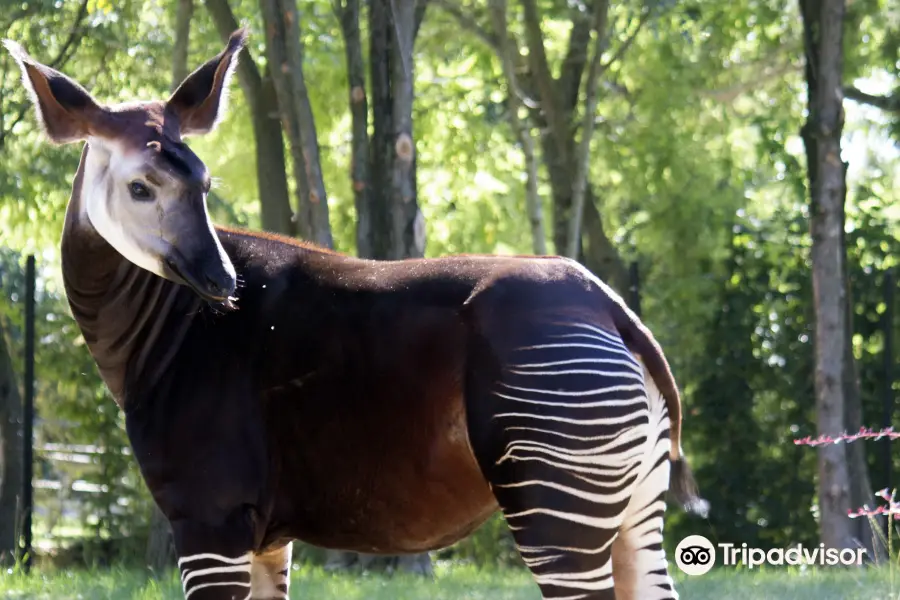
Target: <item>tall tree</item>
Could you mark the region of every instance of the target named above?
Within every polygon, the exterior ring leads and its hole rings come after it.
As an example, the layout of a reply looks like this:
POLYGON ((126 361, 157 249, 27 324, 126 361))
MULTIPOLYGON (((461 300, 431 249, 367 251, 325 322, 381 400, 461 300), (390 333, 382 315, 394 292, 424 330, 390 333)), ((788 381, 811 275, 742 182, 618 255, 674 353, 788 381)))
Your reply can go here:
MULTIPOLYGON (((258 193, 259 197, 262 228, 268 231, 296 236, 297 230, 290 207, 284 151, 284 144, 275 89, 270 73, 261 74, 247 46, 241 52, 237 69, 238 80, 250 110, 254 135, 258 193)), ((227 39, 239 26, 227 0, 205 0, 205 4, 223 41, 227 39)))
POLYGON ((266 51, 278 100, 279 111, 290 148, 296 185, 297 206, 296 211, 301 236, 326 248, 333 248, 332 232, 329 221, 327 197, 319 157, 319 147, 315 123, 303 72, 303 58, 304 52, 296 0, 260 0, 266 33, 266 51))
MULTIPOLYGON (((846 342, 844 346, 843 367, 844 417, 847 431, 859 431, 864 425, 862 399, 858 372, 852 342, 854 332, 853 311, 854 302, 847 263, 846 236, 842 234, 842 253, 844 260, 844 285, 847 292, 845 327, 846 342)), ((867 444, 849 444, 846 448, 849 478, 851 507, 873 506, 877 504, 869 473, 866 455, 867 444)), ((885 558, 885 548, 878 533, 871 526, 882 527, 883 517, 873 519, 856 519, 851 522, 852 534, 862 544, 870 558, 885 558)), ((841 233, 844 234, 844 214, 842 213, 841 233)))
POLYGON ((369 155, 370 160, 368 198, 371 209, 372 222, 370 244, 373 259, 396 259, 425 256, 425 225, 424 216, 418 206, 416 184, 416 151, 413 133, 412 113, 413 93, 413 48, 417 31, 424 14, 424 2, 385 0, 373 0, 369 7, 371 98, 373 126, 369 155))
POLYGON ((581 137, 573 158, 575 162, 575 176, 572 186, 572 205, 568 219, 568 226, 565 255, 574 259, 579 258, 581 233, 590 157, 590 148, 593 135, 597 102, 597 81, 601 72, 601 58, 607 42, 607 23, 609 8, 609 0, 603 0, 595 4, 592 30, 595 36, 595 42, 585 87, 585 98, 581 129, 581 137))
POLYGON ((332 0, 335 14, 340 22, 343 35, 348 78, 348 99, 351 116, 351 157, 350 174, 356 212, 356 234, 357 254, 362 257, 374 257, 372 227, 371 204, 369 200, 369 159, 368 104, 365 83, 365 64, 362 48, 362 40, 360 28, 360 0, 332 0))
MULTIPOLYGON (((837 436, 845 430, 846 378, 849 374, 845 366, 848 337, 848 292, 846 286, 846 256, 843 242, 844 205, 846 193, 846 164, 841 161, 841 136, 843 128, 843 22, 845 10, 844 0, 799 0, 804 27, 805 69, 808 92, 808 117, 802 131, 806 151, 810 198, 810 230, 812 238, 812 270, 815 316, 815 379, 817 428, 820 435, 837 436)), ((818 451, 819 520, 821 541, 828 547, 844 548, 853 546, 853 528, 847 516, 851 500, 850 477, 845 444, 825 444, 818 451)))
MULTIPOLYGON (((878 5, 850 3, 844 16, 844 28, 847 33, 843 45, 843 72, 844 94, 847 99, 862 101, 856 89, 848 84, 860 73, 894 70, 900 72, 895 66, 897 33, 891 34, 889 25, 871 17, 879 12, 878 5)), ((845 233, 841 240, 843 247, 845 287, 847 291, 847 315, 845 325, 848 343, 844 346, 844 411, 847 431, 856 431, 868 424, 864 416, 861 378, 852 341, 856 332, 865 335, 866 321, 864 316, 855 323, 855 307, 859 304, 854 297, 854 285, 851 281, 850 270, 854 268, 854 254, 860 250, 851 246, 845 233)), ((850 478, 850 498, 852 508, 877 505, 867 459, 867 451, 874 447, 870 444, 849 444, 846 448, 850 478)), ((881 543, 881 538, 872 528, 873 524, 880 529, 884 524, 883 516, 875 519, 856 519, 852 521, 853 533, 867 549, 868 556, 878 560, 886 558, 885 545, 881 543)), ((859 209, 863 203, 861 189, 857 188, 854 201, 859 209)), ((846 231, 846 211, 842 211, 842 231, 846 231)), ((894 124, 887 126, 896 135, 896 115, 893 115, 894 124)), ((856 229, 860 229, 859 217, 855 217, 856 229)), ((859 358, 864 360, 864 351, 859 358)), ((884 487, 880 482, 876 487, 884 487)))
POLYGON ((526 170, 526 206, 531 232, 533 254, 542 255, 547 253, 542 201, 538 191, 539 180, 537 159, 529 121, 521 119, 519 115, 520 108, 525 99, 518 81, 516 59, 519 55, 518 44, 509 36, 507 24, 507 0, 490 0, 491 19, 496 41, 492 43, 496 48, 508 89, 508 103, 509 119, 523 153, 526 170))
POLYGON ((193 0, 178 0, 174 24, 175 34, 175 40, 173 49, 172 72, 172 82, 170 88, 173 92, 188 74, 188 58, 191 22, 194 8, 193 0))
POLYGON ((552 238, 557 255, 577 247, 579 256, 587 266, 624 294, 628 285, 628 272, 622 259, 606 232, 602 216, 597 206, 598 195, 589 178, 587 166, 598 84, 612 63, 622 58, 637 34, 653 14, 653 5, 642 6, 636 25, 606 61, 602 61, 602 52, 608 44, 609 29, 605 20, 610 3, 604 0, 569 5, 566 9, 570 23, 569 35, 563 58, 554 77, 543 28, 545 6, 534 0, 521 0, 523 29, 521 44, 527 49, 527 57, 519 56, 516 40, 499 43, 503 34, 495 15, 493 29, 482 27, 479 11, 463 7, 455 0, 436 0, 437 5, 492 48, 503 62, 505 56, 514 61, 520 89, 527 100, 529 127, 539 130, 542 162, 548 174, 552 203, 552 238), (573 212, 576 205, 583 205, 576 218, 573 212), (587 85, 581 85, 588 68, 587 85), (590 48, 594 32, 594 52, 590 48))
POLYGON ((22 420, 22 404, 9 350, 1 322, 0 325, 0 564, 7 564, 15 560, 18 537, 19 512, 22 489, 23 465, 21 424, 22 420))

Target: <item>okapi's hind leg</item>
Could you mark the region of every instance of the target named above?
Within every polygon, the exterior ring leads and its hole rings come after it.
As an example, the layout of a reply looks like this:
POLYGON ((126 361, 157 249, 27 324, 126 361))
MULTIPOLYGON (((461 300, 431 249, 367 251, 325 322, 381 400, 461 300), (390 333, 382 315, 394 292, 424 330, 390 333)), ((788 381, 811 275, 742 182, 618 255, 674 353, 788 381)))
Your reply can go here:
POLYGON ((656 440, 640 363, 630 354, 619 337, 586 323, 569 323, 542 327, 539 332, 516 344, 490 382, 479 381, 470 408, 470 425, 474 448, 511 529, 523 559, 533 573, 545 599, 617 600, 612 550, 652 444, 656 440))
POLYGON ((671 445, 669 437, 669 419, 664 404, 649 375, 646 379, 650 402, 652 422, 656 424, 657 438, 652 451, 646 456, 639 480, 626 511, 625 518, 612 548, 616 596, 617 600, 677 600, 678 596, 669 573, 663 543, 663 519, 666 506, 665 499, 669 486, 671 467, 669 456, 671 445))
POLYGON ((288 543, 284 546, 253 555, 251 577, 252 600, 286 600, 288 596, 292 548, 292 544, 288 543))
MULTIPOLYGON (((612 546, 616 537, 619 515, 615 514, 615 507, 608 507, 607 516, 591 517, 597 520, 590 524, 570 522, 571 515, 553 514, 540 506, 554 506, 553 494, 524 494, 521 498, 499 488, 499 484, 495 488, 505 516, 514 536, 518 550, 540 588, 543 598, 547 600, 615 600, 612 557, 612 546)), ((528 478, 527 471, 521 474, 528 478)))

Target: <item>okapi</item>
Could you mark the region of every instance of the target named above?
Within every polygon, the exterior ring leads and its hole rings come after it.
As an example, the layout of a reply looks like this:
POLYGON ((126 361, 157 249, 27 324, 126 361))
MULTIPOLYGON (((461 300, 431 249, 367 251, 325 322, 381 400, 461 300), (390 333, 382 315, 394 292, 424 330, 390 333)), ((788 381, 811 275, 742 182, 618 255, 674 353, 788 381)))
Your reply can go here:
POLYGON ((182 138, 211 131, 225 110, 227 87, 247 34, 238 29, 222 52, 191 73, 167 100, 103 106, 74 80, 34 60, 18 45, 8 42, 46 135, 55 143, 85 142, 74 180, 61 242, 62 271, 69 305, 108 389, 125 414, 129 440, 152 496, 171 524, 186 599, 287 598, 292 539, 328 548, 387 554, 415 553, 445 547, 471 533, 500 507, 544 598, 633 599, 677 598, 661 541, 668 483, 676 500, 688 510, 704 511, 680 448, 681 412, 679 394, 665 357, 653 336, 610 288, 574 261, 557 257, 464 256, 383 262, 353 258, 281 236, 212 226, 206 205, 210 173, 182 138))

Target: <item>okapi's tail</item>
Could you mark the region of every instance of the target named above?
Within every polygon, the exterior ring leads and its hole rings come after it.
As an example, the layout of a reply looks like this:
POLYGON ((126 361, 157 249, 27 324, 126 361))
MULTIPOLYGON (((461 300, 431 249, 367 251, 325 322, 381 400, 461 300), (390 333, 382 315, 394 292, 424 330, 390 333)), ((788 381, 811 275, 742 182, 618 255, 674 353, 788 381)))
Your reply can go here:
POLYGON ((674 499, 689 513, 693 513, 705 518, 708 514, 710 505, 708 501, 700 497, 696 483, 691 470, 684 457, 680 456, 671 461, 670 482, 669 491, 674 499))
POLYGON ((672 497, 687 511, 704 517, 708 514, 709 503, 700 497, 694 477, 683 455, 681 445, 682 413, 680 395, 669 365, 661 348, 655 338, 634 312, 629 309, 618 295, 606 285, 601 283, 601 288, 610 300, 608 306, 613 323, 623 340, 630 349, 641 357, 643 363, 666 402, 670 423, 670 436, 671 442, 670 457, 671 465, 669 490, 672 497))

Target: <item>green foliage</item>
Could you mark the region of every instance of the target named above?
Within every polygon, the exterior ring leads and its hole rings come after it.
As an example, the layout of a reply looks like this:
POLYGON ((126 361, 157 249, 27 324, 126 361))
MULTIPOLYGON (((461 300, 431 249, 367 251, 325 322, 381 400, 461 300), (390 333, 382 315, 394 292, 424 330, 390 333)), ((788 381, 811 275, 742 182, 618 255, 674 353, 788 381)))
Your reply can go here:
MULTIPOLYGON (((36 517, 39 541, 63 545, 73 537, 89 537, 95 540, 141 538, 146 535, 143 515, 147 514, 149 498, 130 451, 124 428, 124 417, 105 389, 79 330, 69 314, 65 296, 47 285, 47 280, 41 278, 36 293, 36 366, 35 481, 59 482, 59 490, 38 486, 35 493, 36 517), (73 462, 69 452, 53 450, 55 444, 95 447, 97 452, 75 456, 91 462, 73 462), (74 522, 70 513, 75 506, 79 511, 74 522)), ((24 260, 5 250, 0 255, 0 320, 7 335, 16 373, 23 373, 24 349, 24 260)), ((87 545, 82 552, 87 560, 102 559, 100 546, 87 545)))
MULTIPOLYGON (((887 386, 885 378, 884 349, 886 327, 891 327, 894 341, 900 339, 900 316, 897 303, 898 258, 900 254, 900 241, 895 213, 898 199, 894 182, 887 172, 876 169, 877 175, 856 190, 856 204, 852 216, 852 227, 847 236, 850 272, 851 293, 854 303, 854 349, 863 407, 863 414, 867 416, 866 424, 874 428, 881 428, 885 395, 896 396, 897 384, 887 386), (893 287, 892 323, 886 323, 886 284, 893 287), (887 271, 893 271, 893 281, 886 279, 887 271)), ((872 483, 877 490, 889 484, 883 459, 888 441, 869 443, 867 455, 872 483)), ((892 459, 892 472, 897 473, 900 468, 900 454, 887 450, 892 459)), ((890 426, 900 427, 896 413, 890 426)), ((894 360, 896 365, 897 350, 895 341, 894 360)), ((895 382, 898 374, 894 366, 893 376, 895 382)))
POLYGON ((481 567, 507 567, 511 566, 525 567, 517 551, 514 540, 501 514, 497 512, 470 536, 447 549, 436 554, 439 559, 449 559, 477 565, 481 567))
POLYGON ((816 538, 816 526, 810 511, 814 492, 815 454, 792 443, 793 438, 814 433, 810 307, 811 303, 810 279, 804 265, 804 224, 800 218, 779 214, 767 222, 746 218, 735 223, 728 275, 719 293, 719 307, 706 337, 707 362, 692 393, 686 416, 687 446, 702 492, 713 506, 708 522, 676 520, 670 544, 691 532, 728 542, 766 548, 801 542, 811 545, 816 538))

